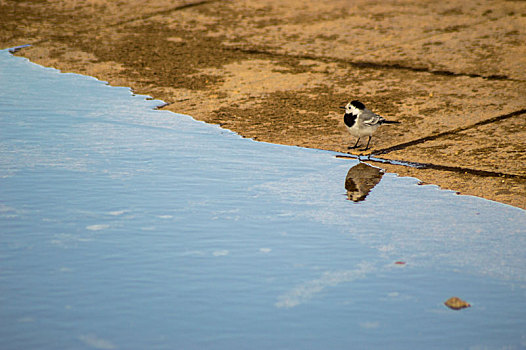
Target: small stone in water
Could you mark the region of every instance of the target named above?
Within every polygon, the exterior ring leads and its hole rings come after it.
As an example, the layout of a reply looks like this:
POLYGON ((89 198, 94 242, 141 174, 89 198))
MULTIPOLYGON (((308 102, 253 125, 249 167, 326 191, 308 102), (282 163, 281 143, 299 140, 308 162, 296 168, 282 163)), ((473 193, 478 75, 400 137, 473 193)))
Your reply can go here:
POLYGON ((471 305, 465 301, 457 297, 451 297, 451 298, 447 300, 444 304, 450 308, 455 310, 459 310, 465 308, 470 307, 471 305))

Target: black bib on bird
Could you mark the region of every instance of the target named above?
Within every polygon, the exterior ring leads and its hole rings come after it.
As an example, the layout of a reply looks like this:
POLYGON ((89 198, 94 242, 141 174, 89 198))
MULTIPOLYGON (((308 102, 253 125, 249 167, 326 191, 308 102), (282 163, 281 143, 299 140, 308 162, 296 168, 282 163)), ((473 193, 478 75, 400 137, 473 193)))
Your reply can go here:
POLYGON ((344 118, 344 123, 349 127, 351 127, 355 124, 357 117, 358 116, 351 113, 345 113, 344 118))

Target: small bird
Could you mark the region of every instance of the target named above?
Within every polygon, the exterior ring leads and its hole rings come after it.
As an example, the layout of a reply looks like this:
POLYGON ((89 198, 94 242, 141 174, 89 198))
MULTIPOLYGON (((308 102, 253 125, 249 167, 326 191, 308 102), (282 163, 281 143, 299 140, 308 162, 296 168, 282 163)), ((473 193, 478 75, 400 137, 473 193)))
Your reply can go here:
POLYGON ((351 135, 358 138, 354 146, 347 148, 352 149, 357 148, 361 137, 368 136, 368 141, 364 151, 369 149, 369 144, 373 134, 380 125, 385 124, 398 124, 401 122, 387 120, 381 116, 374 113, 370 110, 366 108, 364 104, 354 99, 345 106, 340 108, 345 109, 344 122, 351 135))

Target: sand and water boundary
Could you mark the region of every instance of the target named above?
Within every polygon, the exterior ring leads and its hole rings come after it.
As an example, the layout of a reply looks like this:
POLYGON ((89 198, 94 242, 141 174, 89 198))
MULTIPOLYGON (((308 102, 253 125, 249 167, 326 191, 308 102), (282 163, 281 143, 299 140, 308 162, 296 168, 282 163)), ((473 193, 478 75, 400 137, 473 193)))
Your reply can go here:
POLYGON ((131 87, 135 92, 166 101, 165 109, 190 115, 199 120, 220 125, 254 140, 350 153, 347 147, 354 142, 345 130, 339 107, 351 99, 359 99, 376 112, 399 121, 400 125, 380 128, 367 154, 353 153, 383 160, 375 163, 388 171, 421 179, 423 183, 526 208, 526 1, 457 2, 371 1, 226 1, 186 1, 152 0, 140 2, 92 1, 34 1, 0 1, 0 47, 5 48, 26 44, 32 45, 16 53, 37 63, 64 71, 90 75, 114 85, 131 87), (388 164, 385 160, 400 161, 404 165, 388 164))

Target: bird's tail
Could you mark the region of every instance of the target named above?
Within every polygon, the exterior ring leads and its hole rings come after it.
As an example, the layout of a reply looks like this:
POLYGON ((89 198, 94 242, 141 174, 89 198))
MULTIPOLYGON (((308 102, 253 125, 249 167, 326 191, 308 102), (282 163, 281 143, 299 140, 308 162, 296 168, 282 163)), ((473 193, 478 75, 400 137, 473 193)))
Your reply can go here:
POLYGON ((400 124, 400 122, 398 121, 393 121, 385 120, 381 123, 384 124, 400 124))

